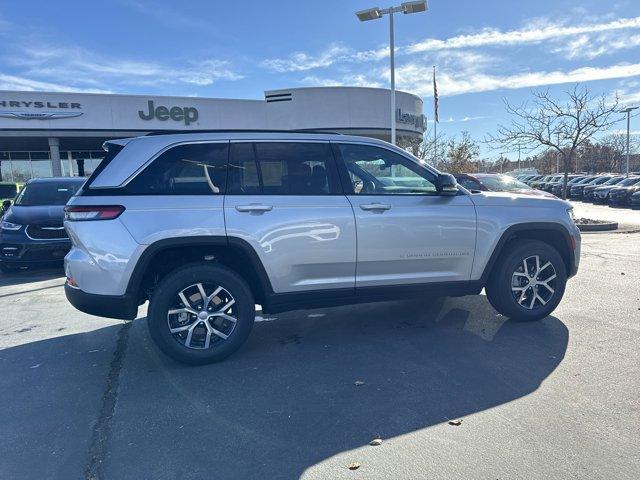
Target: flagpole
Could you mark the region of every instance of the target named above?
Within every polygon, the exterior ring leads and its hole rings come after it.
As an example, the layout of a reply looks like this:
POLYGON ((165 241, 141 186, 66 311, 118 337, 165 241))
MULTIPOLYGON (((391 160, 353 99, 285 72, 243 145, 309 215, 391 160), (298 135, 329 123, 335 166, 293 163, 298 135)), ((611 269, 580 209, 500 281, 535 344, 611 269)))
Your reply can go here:
POLYGON ((436 167, 437 159, 437 117, 438 113, 437 110, 437 106, 435 96, 436 96, 435 87, 436 83, 435 82, 435 64, 433 67, 433 73, 434 95, 434 148, 433 163, 436 167))

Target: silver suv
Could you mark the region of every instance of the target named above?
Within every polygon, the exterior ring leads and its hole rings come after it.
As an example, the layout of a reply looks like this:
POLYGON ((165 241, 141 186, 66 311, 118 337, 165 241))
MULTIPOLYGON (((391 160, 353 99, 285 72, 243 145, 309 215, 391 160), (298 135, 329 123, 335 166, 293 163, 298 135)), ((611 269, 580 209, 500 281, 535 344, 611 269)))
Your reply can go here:
POLYGON ((101 316, 133 320, 140 305, 149 299, 147 319, 151 335, 161 350, 179 361, 198 364, 221 360, 239 348, 250 334, 257 304, 267 313, 433 295, 459 296, 480 293, 484 287, 489 301, 502 315, 519 320, 536 320, 551 314, 562 298, 567 278, 577 273, 581 235, 572 220, 570 204, 560 200, 507 193, 484 192, 473 194, 456 184, 454 177, 439 172, 401 149, 376 139, 328 134, 261 132, 219 132, 157 135, 106 142, 107 156, 75 197, 66 206, 65 226, 74 245, 65 259, 67 299, 79 310, 101 316))

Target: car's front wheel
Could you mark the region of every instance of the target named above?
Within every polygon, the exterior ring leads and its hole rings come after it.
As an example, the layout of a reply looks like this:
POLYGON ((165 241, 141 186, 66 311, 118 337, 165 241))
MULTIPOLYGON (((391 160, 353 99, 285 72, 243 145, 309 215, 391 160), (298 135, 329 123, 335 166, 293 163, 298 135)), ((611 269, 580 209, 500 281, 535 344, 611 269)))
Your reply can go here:
POLYGON ((222 360, 236 351, 247 339, 255 320, 255 306, 252 292, 244 280, 232 270, 220 265, 192 264, 177 270, 166 276, 159 284, 150 301, 147 320, 151 336, 160 349, 169 356, 181 362, 192 364, 206 364, 222 360))
POLYGON ((537 320, 546 317, 556 308, 563 296, 567 280, 566 267, 560 254, 551 246, 541 241, 525 240, 520 243, 511 245, 496 265, 486 286, 486 291, 488 299, 494 308, 500 313, 514 320, 527 321, 537 320))

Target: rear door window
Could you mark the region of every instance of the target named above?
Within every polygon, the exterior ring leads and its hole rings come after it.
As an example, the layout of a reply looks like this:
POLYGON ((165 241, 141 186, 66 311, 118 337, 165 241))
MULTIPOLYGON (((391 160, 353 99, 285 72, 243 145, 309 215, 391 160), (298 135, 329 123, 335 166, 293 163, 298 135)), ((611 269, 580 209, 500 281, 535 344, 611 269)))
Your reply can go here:
POLYGON ((268 195, 326 195, 340 193, 338 185, 337 173, 330 145, 326 143, 316 142, 244 142, 231 144, 228 194, 253 195, 257 194, 268 195))

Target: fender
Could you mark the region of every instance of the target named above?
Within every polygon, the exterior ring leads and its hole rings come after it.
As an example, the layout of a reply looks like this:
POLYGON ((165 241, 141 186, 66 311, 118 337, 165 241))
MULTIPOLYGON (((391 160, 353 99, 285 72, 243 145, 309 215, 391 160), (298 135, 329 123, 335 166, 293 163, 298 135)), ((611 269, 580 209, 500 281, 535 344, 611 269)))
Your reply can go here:
MULTIPOLYGON (((484 268, 480 281, 484 286, 488 280, 494 265, 508 241, 515 237, 518 233, 527 232, 534 230, 543 230, 559 232, 565 240, 568 254, 568 258, 565 259, 567 270, 567 278, 576 274, 574 242, 570 233, 562 224, 553 222, 529 222, 516 224, 509 227, 503 232, 484 268)), ((558 252, 563 256, 563 252, 558 252)))
POLYGON ((272 286, 265 269, 257 254, 248 242, 239 238, 222 236, 194 236, 192 237, 174 237, 160 240, 151 244, 144 250, 135 267, 129 280, 126 291, 126 295, 138 296, 141 283, 147 269, 156 255, 167 249, 178 247, 209 246, 220 247, 230 247, 239 249, 246 255, 250 262, 256 273, 262 289, 266 296, 273 294, 272 286))

